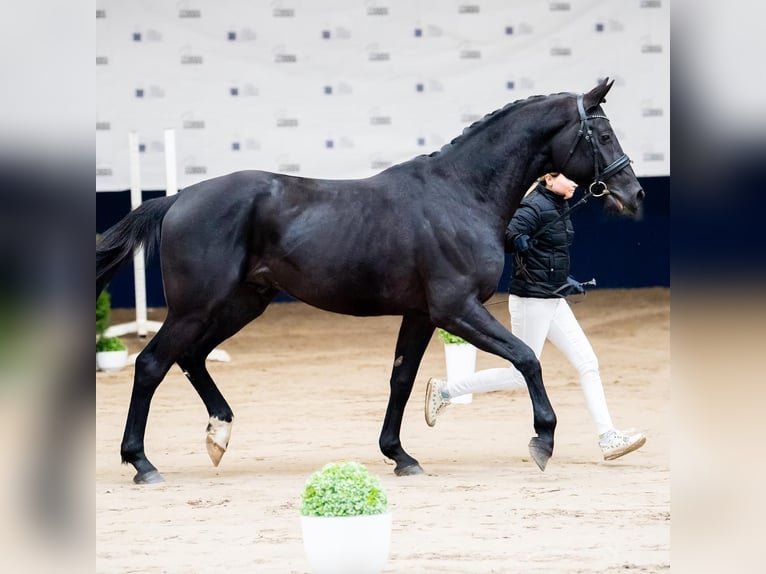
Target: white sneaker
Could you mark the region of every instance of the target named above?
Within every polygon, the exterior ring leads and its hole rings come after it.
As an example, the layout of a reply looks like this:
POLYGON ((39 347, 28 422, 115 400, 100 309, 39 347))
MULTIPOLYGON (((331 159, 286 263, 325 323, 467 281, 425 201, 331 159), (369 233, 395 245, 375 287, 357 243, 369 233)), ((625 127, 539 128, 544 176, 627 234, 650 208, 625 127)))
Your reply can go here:
POLYGON ((643 433, 638 432, 634 433, 630 433, 614 429, 600 436, 599 441, 599 445, 602 451, 604 460, 608 461, 616 459, 636 450, 642 447, 646 443, 646 438, 643 433))
POLYGON ((449 400, 442 397, 441 390, 446 383, 443 379, 430 378, 427 385, 425 397, 425 419, 428 426, 432 427, 436 424, 436 419, 443 410, 450 404, 449 400))

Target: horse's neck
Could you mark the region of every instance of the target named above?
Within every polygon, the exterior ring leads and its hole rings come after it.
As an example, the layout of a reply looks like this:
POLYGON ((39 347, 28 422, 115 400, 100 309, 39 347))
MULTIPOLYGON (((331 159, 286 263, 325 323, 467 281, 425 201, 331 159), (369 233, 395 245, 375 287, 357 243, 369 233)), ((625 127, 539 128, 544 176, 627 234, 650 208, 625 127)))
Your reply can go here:
POLYGON ((446 154, 444 159, 452 165, 461 181, 479 196, 495 205, 498 213, 505 220, 509 220, 527 189, 549 163, 550 159, 547 152, 550 139, 557 130, 552 127, 546 128, 541 118, 528 116, 517 118, 510 114, 495 123, 469 135, 446 154))

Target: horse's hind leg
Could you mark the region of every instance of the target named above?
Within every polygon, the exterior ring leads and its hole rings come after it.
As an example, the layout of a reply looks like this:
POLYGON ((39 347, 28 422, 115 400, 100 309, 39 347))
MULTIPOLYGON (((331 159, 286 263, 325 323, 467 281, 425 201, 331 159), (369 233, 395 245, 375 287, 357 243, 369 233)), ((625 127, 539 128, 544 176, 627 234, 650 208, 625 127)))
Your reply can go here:
POLYGON ((122 461, 133 465, 137 472, 133 479, 137 484, 161 482, 163 478, 146 456, 144 450, 144 438, 152 396, 174 362, 205 330, 205 321, 191 315, 177 318, 170 314, 158 332, 139 355, 136 360, 134 381, 121 449, 122 461))
POLYGON ((229 299, 220 310, 216 311, 214 323, 206 330, 202 339, 186 354, 176 361, 199 395, 206 407, 209 417, 206 433, 206 448, 213 464, 217 466, 226 451, 231 434, 234 413, 210 375, 205 364, 206 357, 215 347, 233 335, 250 322, 262 314, 278 291, 272 290, 255 291, 248 289, 229 299))
POLYGON ((404 316, 397 340, 394 364, 390 381, 390 395, 386 413, 378 444, 383 454, 396 462, 395 474, 399 476, 421 474, 425 473, 418 462, 402 448, 400 437, 401 426, 405 407, 410 396, 419 366, 435 327, 427 316, 404 316))

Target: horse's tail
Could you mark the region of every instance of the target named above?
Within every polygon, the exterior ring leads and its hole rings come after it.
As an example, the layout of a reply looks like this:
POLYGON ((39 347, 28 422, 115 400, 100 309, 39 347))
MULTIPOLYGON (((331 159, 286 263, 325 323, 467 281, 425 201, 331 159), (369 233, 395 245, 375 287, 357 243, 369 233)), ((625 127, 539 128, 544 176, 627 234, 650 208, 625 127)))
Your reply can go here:
POLYGON ((120 266, 132 256, 135 249, 143 246, 149 256, 159 240, 161 224, 167 212, 179 196, 173 195, 149 200, 143 203, 117 223, 102 234, 96 248, 96 293, 97 297, 114 275, 120 266))

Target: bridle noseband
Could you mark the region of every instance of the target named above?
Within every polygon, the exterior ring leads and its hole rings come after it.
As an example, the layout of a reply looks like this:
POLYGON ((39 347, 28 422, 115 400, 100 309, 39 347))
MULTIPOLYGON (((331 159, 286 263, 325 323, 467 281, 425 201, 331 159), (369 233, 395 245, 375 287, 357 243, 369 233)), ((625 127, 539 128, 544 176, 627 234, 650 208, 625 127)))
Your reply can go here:
POLYGON ((580 118, 580 126, 575 139, 569 151, 566 159, 560 171, 564 173, 564 169, 570 160, 580 140, 583 139, 590 144, 592 152, 594 164, 594 175, 592 183, 588 187, 588 194, 597 198, 610 193, 605 181, 615 174, 627 167, 632 162, 625 153, 618 158, 601 171, 599 168, 599 155, 593 135, 589 120, 599 118, 609 121, 607 117, 603 115, 599 115, 587 116, 584 107, 584 96, 581 94, 577 96, 577 105, 580 118))

